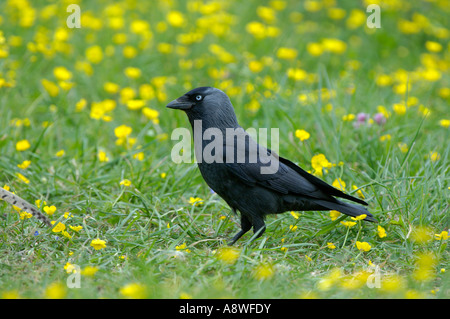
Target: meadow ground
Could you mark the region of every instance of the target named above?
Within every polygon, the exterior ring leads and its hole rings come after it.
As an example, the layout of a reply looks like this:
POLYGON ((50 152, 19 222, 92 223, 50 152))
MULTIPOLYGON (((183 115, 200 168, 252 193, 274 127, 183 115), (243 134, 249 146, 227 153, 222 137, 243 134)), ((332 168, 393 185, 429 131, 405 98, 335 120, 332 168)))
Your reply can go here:
POLYGON ((448 241, 450 181, 449 176, 450 105, 449 1, 423 1, 389 0, 383 1, 283 0, 261 1, 52 1, 4 0, 0 5, 0 184, 41 208, 55 222, 53 230, 44 228, 37 220, 5 203, 0 203, 0 297, 10 298, 449 298, 450 286, 448 241), (280 128, 279 153, 344 191, 365 199, 378 224, 352 220, 333 212, 293 212, 267 218, 267 232, 252 242, 249 232, 231 249, 225 244, 239 229, 238 219, 221 199, 209 190, 194 163, 175 164, 171 159, 173 129, 189 125, 184 113, 165 109, 165 104, 196 86, 216 86, 229 94, 240 122, 244 128, 280 128), (366 7, 372 3, 380 3, 380 28, 368 27, 366 7), (81 10, 81 28, 75 28, 77 7, 67 7, 75 3, 81 10))

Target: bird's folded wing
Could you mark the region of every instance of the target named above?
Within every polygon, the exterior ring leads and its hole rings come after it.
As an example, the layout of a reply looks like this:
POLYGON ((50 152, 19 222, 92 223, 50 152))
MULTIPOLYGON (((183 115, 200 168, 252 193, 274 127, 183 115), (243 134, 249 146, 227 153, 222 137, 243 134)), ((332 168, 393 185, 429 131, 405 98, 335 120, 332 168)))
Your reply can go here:
MULTIPOLYGON (((311 174, 305 171, 292 162, 278 155, 270 150, 259 145, 250 136, 245 136, 245 147, 240 147, 235 143, 225 143, 224 148, 225 165, 231 173, 249 185, 259 185, 278 192, 282 194, 296 194, 319 199, 328 199, 332 196, 341 197, 364 205, 368 205, 364 201, 344 193, 311 174), (226 157, 230 151, 234 152, 233 161, 226 157), (240 150, 244 155, 236 155, 240 150), (264 173, 264 168, 272 173, 264 173)), ((237 137, 242 139, 242 136, 237 137)))
POLYGON ((225 165, 229 171, 243 182, 249 185, 259 185, 278 192, 282 194, 295 194, 324 199, 330 197, 325 193, 316 185, 279 160, 278 155, 271 151, 259 145, 252 138, 246 139, 245 148, 240 148, 235 144, 225 144, 224 149, 224 159, 225 165), (234 157, 225 157, 233 151, 234 157), (240 150, 243 155, 238 155, 240 150))

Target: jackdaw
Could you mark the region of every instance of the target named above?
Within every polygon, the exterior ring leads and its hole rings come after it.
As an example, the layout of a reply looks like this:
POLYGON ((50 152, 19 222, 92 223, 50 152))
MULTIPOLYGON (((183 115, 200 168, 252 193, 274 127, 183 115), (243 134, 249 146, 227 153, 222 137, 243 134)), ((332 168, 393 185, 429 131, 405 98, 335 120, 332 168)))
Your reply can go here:
POLYGON ((262 235, 265 230, 265 216, 269 214, 275 214, 291 211, 326 211, 335 210, 353 217, 366 214, 365 220, 375 222, 375 218, 362 206, 341 201, 334 197, 343 198, 364 205, 368 205, 365 201, 346 194, 307 172, 289 160, 279 156, 274 152, 257 144, 238 123, 233 106, 228 96, 221 90, 211 87, 200 87, 190 91, 168 104, 168 108, 183 110, 187 115, 193 130, 195 152, 199 169, 204 179, 211 189, 224 199, 234 212, 239 211, 241 220, 241 230, 234 236, 229 244, 233 244, 252 227, 256 238, 262 235), (213 142, 217 147, 210 149, 213 142), (205 155, 209 155, 213 157, 208 159, 205 155), (208 149, 208 154, 203 153, 208 149))

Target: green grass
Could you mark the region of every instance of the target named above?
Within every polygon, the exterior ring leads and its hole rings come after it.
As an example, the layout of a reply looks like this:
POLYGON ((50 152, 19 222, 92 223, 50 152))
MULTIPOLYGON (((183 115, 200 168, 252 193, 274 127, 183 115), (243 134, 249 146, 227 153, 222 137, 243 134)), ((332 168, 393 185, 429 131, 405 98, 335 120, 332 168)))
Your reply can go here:
POLYGON ((34 218, 23 218, 6 203, 0 203, 0 297, 122 298, 126 297, 171 298, 189 297, 196 298, 449 298, 450 290, 448 240, 436 240, 434 235, 450 229, 449 200, 449 128, 439 122, 449 118, 449 52, 446 8, 437 3, 403 1, 400 7, 381 6, 382 29, 368 30, 363 22, 354 29, 348 21, 353 9, 365 14, 366 5, 349 2, 335 4, 346 11, 342 20, 329 19, 327 1, 316 1, 321 10, 309 13, 306 6, 285 0, 286 8, 276 11, 273 25, 257 15, 258 2, 221 3, 223 7, 212 15, 216 26, 225 32, 200 27, 196 20, 204 15, 187 2, 174 1, 173 7, 118 1, 124 26, 116 30, 108 25, 113 11, 110 2, 81 1, 82 16, 92 17, 79 29, 66 29, 67 7, 61 2, 52 7, 49 1, 33 1, 35 20, 27 27, 18 17, 34 16, 26 6, 15 7, 12 0, 0 5, 0 64, 0 186, 7 185, 18 195, 31 202, 39 198, 58 208, 51 219, 65 224, 70 239, 42 227, 34 218), (333 165, 321 177, 330 184, 340 177, 346 184, 346 192, 356 195, 353 185, 361 190, 379 224, 359 222, 349 230, 324 212, 300 212, 297 220, 290 213, 268 216, 265 235, 251 242, 251 231, 235 244, 240 256, 229 265, 216 254, 239 229, 239 219, 217 195, 211 193, 195 164, 173 164, 170 154, 175 141, 169 140, 173 129, 190 125, 183 113, 165 109, 166 104, 192 88, 206 85, 219 87, 229 94, 243 128, 280 128, 279 154, 312 171, 311 157, 323 153, 333 165), (136 90, 136 99, 144 99, 147 107, 159 111, 158 123, 150 120, 139 110, 130 110, 118 93, 109 93, 102 88, 107 81, 136 90), (43 78, 58 83, 53 70, 60 65, 71 71, 74 87, 51 96, 41 83, 43 78), (382 104, 390 115, 383 126, 375 123, 354 127, 354 121, 343 121, 343 115, 367 113, 373 118, 382 104), (347 46, 342 53, 323 52, 320 56, 311 56, 306 47, 325 38, 341 39, 347 46), (93 277, 81 273, 81 289, 66 288, 67 263, 85 268, 89 266, 99 268, 93 277), (251 20, 280 28, 277 37, 257 39, 245 30, 251 20), (116 107, 108 113, 110 121, 92 118, 93 101, 116 100, 116 107), (133 145, 116 145, 115 128, 124 124, 132 128, 133 145), (182 11, 186 23, 180 27, 170 26, 165 17, 170 10, 182 11), (130 24, 138 19, 149 22, 151 36, 134 33, 130 24), (381 288, 369 288, 365 283, 374 270, 368 263, 379 266, 381 288), (85 50, 95 45, 102 47, 103 57, 99 63, 90 62, 85 50), (298 57, 289 61, 276 56, 279 47, 296 48, 298 57), (308 78, 296 81, 286 76, 289 68, 306 70, 308 78), (181 43, 180 34, 201 33, 202 40, 192 44, 181 43), (145 99, 138 91, 142 84, 150 84, 157 96, 145 99), (233 57, 232 61, 212 52, 210 44, 218 44, 233 57), (418 32, 407 35, 399 25, 404 20, 412 21, 418 32), (126 67, 140 68, 142 75, 134 80, 123 73, 126 67), (308 131, 312 137, 302 143, 293 133, 299 128, 308 131), (411 99, 404 115, 394 111, 393 105, 411 99), (264 68, 255 74, 248 67, 250 60, 262 61, 264 68), (426 41, 442 43, 441 52, 427 52, 426 41), (137 48, 137 56, 128 59, 122 53, 126 45, 137 48), (393 83, 383 86, 375 84, 378 75, 387 74, 393 83), (173 51, 167 55, 158 51, 158 43, 173 44, 173 51), (27 139, 32 147, 24 151, 16 151, 16 142, 27 139), (106 241, 106 247, 96 251, 90 244, 96 238, 106 241), (67 40, 53 40, 58 27, 68 32, 67 40), (404 83, 403 70, 412 86, 404 92, 395 87, 404 83), (116 33, 126 34, 126 44, 119 44, 111 40, 116 33), (366 252, 356 249, 356 241, 370 243, 371 249, 366 252), (274 271, 263 279, 259 277, 263 265, 274 271), (92 75, 79 68, 83 60, 92 67, 92 75), (251 100, 257 100, 261 107, 253 112, 248 106, 251 100), (377 234, 378 224, 385 228, 387 236, 381 239, 377 234), (203 199, 203 205, 192 206, 190 196, 203 199), (26 170, 16 167, 26 159, 32 162, 26 170), (99 151, 105 151, 110 161, 99 161, 99 151), (86 98, 86 107, 77 111, 76 104, 86 98), (27 176, 29 184, 18 179, 17 172, 27 176), (429 78, 427 71, 439 72, 439 78, 429 78), (18 120, 29 119, 29 125, 16 125, 18 120), (126 178, 133 183, 128 187, 119 184, 126 178), (21 44, 15 46, 13 36, 21 37, 21 44), (403 152, 398 143, 405 143, 409 151, 403 152), (83 226, 77 233, 68 226, 83 226), (66 151, 62 157, 55 156, 60 149, 66 151), (143 151, 143 161, 134 157, 143 151), (329 249, 326 243, 333 243, 337 248, 329 249), (41 45, 35 50, 30 42, 41 45), (66 220, 64 212, 73 214, 66 220))

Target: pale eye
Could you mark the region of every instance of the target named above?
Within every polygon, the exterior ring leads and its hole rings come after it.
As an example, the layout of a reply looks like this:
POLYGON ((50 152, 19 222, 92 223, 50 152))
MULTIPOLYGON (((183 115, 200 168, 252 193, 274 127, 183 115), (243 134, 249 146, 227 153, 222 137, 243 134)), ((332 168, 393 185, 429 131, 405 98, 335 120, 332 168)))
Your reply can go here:
POLYGON ((202 95, 198 95, 194 98, 198 101, 202 100, 202 95))

